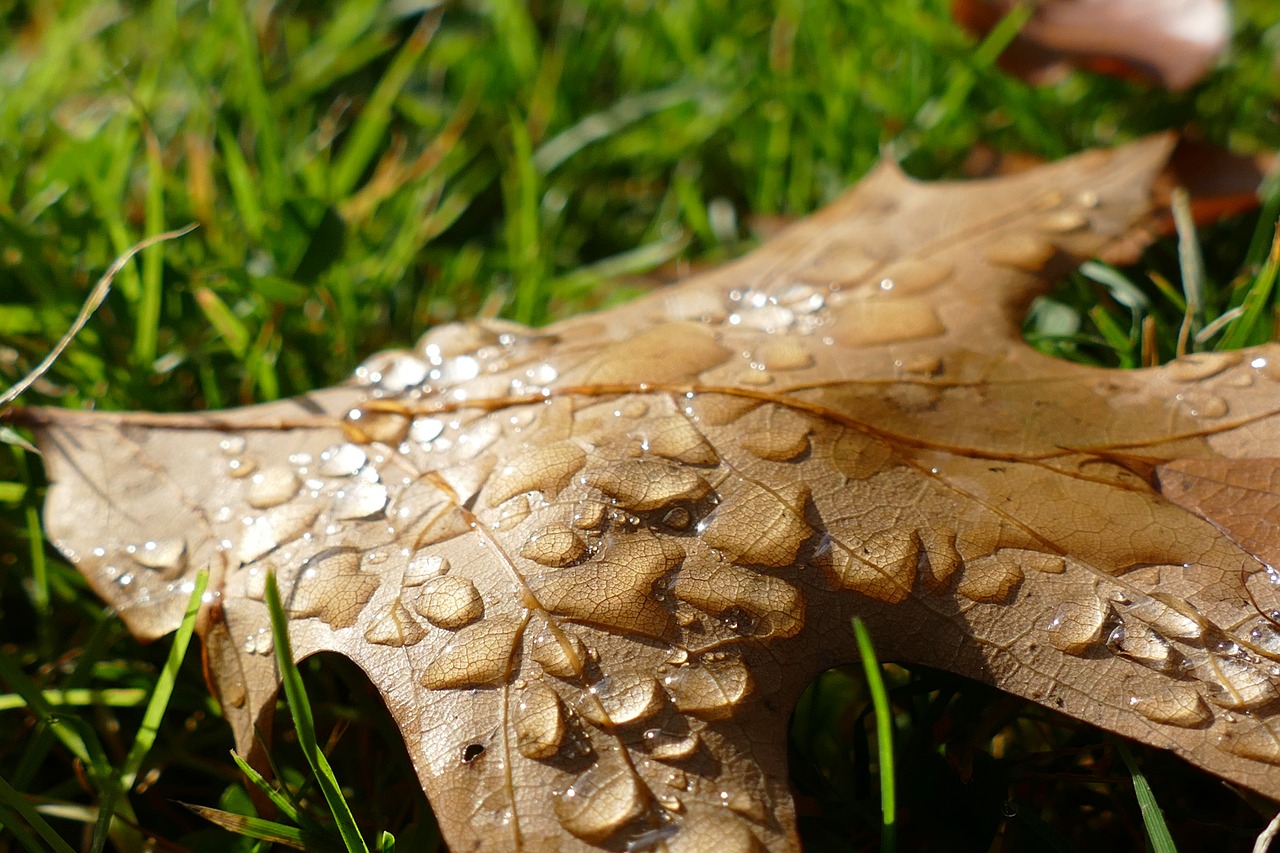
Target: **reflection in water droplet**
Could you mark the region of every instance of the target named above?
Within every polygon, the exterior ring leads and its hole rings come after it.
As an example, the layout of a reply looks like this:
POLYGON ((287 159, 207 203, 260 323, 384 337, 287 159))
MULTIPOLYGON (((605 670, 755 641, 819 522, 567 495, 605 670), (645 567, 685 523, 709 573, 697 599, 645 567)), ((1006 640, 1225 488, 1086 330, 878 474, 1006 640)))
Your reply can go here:
POLYGON ((731 716, 736 708, 754 689, 754 683, 749 672, 740 659, 729 658, 717 661, 707 660, 699 664, 690 664, 680 667, 664 678, 664 685, 680 711, 707 719, 721 719, 731 716))
POLYGON ((455 575, 445 575, 428 581, 422 585, 420 593, 413 605, 415 610, 434 625, 448 629, 458 629, 482 617, 484 610, 482 598, 472 581, 466 577, 455 575))
POLYGON ((167 578, 180 574, 187 566, 186 541, 181 539, 148 540, 131 552, 133 559, 142 566, 159 571, 167 578))
POLYGON ((513 617, 496 615, 463 628, 448 642, 433 661, 426 667, 420 680, 422 685, 429 689, 439 689, 488 686, 499 683, 508 675, 512 648, 522 623, 513 617))
POLYGON ((404 606, 401 600, 398 596, 393 601, 389 610, 376 620, 366 631, 365 639, 372 643, 398 648, 418 644, 426 635, 426 631, 413 617, 404 606))
POLYGON ((544 527, 533 533, 521 548, 520 555, 548 567, 565 567, 577 561, 586 553, 586 544, 574 530, 566 526, 557 524, 544 527))
MULTIPOLYGON (((1208 689, 1207 698, 1216 705, 1233 710, 1253 710, 1275 701, 1280 693, 1264 668, 1245 658, 1211 655, 1199 672, 1208 689)), ((1229 644, 1238 650, 1236 643, 1229 644)))
POLYGON ((445 425, 443 421, 437 418, 421 417, 413 420, 408 437, 413 442, 420 445, 426 445, 438 438, 444 431, 445 425))
POLYGON ((450 567, 448 560, 439 555, 419 552, 411 559, 406 567, 403 582, 404 586, 420 586, 430 579, 446 573, 450 567))
POLYGON ((380 583, 379 577, 360 571, 361 555, 358 550, 333 548, 319 553, 305 562, 291 591, 285 598, 286 609, 290 616, 299 618, 316 617, 336 628, 344 628, 352 626, 380 583))
POLYGON ((673 734, 658 728, 651 728, 644 731, 642 738, 643 747, 650 756, 660 761, 678 761, 689 757, 698 749, 700 742, 697 732, 687 732, 683 734, 673 734))
POLYGON ((1127 698, 1128 706, 1148 719, 1154 722, 1186 728, 1196 728, 1213 720, 1212 712, 1201 696, 1191 686, 1170 682, 1146 683, 1140 680, 1127 698))
POLYGON ((549 758, 557 753, 565 733, 565 722, 562 703, 553 688, 536 681, 518 694, 513 713, 513 724, 516 735, 517 747, 524 756, 535 759, 549 758))
POLYGON ((590 843, 601 843, 625 825, 643 814, 648 804, 647 792, 629 767, 620 762, 603 761, 593 766, 555 799, 555 813, 562 826, 573 835, 590 843))
POLYGON ((355 475, 365 464, 367 460, 367 454, 362 448, 353 444, 348 443, 334 446, 321 453, 319 465, 316 472, 325 477, 343 477, 355 475))
POLYGON ((337 519, 363 519, 382 513, 388 502, 387 488, 380 483, 365 482, 361 481, 346 486, 337 493, 333 505, 333 516, 337 519))
POLYGON ((1117 625, 1110 633, 1106 641, 1106 647, 1114 653, 1160 672, 1169 672, 1177 668, 1180 657, 1165 638, 1148 626, 1135 620, 1130 620, 1117 625))
POLYGON ((264 514, 250 519, 241 537, 237 553, 241 563, 250 563, 272 550, 297 538, 313 524, 319 514, 319 506, 307 503, 295 502, 267 510, 264 514))
POLYGON ((249 481, 245 496, 250 506, 262 509, 269 508, 284 503, 294 497, 297 493, 300 481, 291 469, 280 466, 272 466, 252 475, 249 481))
POLYGON ((582 715, 596 726, 623 726, 643 721, 651 717, 661 709, 663 704, 663 694, 656 680, 649 676, 634 672, 609 674, 591 686, 589 697, 585 697, 581 707, 582 715))
POLYGON ((1102 603, 1095 595, 1088 594, 1061 603, 1055 610, 1046 628, 1046 634, 1053 647, 1070 654, 1083 654, 1100 639, 1107 613, 1102 603))
POLYGON ((581 675, 589 654, 580 637, 563 630, 558 634, 548 631, 535 636, 531 644, 531 656, 548 674, 562 678, 575 678, 581 675))

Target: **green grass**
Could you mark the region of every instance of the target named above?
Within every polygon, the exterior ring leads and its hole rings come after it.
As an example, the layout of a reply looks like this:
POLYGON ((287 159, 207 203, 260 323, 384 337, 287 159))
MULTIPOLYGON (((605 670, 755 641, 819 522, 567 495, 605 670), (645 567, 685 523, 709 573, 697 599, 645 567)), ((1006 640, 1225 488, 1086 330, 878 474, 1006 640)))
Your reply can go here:
MULTIPOLYGON (((920 178, 955 177, 977 143, 1049 157, 1182 127, 1242 153, 1280 149, 1279 30, 1268 0, 1239 1, 1233 49, 1209 79, 1184 95, 1081 73, 1039 90, 1001 73, 992 61, 1016 21, 980 45, 947 22, 944 0, 779 0, 775 4, 680 0, 658 4, 605 2, 454 4, 438 20, 420 3, 113 2, 0 0, 0 389, 17 382, 71 325, 92 284, 118 254, 144 236, 196 221, 196 233, 146 250, 123 270, 101 309, 24 402, 76 408, 184 410, 233 406, 291 395, 343 379, 366 353, 411 342, 427 326, 488 310, 532 324, 625 299, 689 268, 741 254, 767 217, 805 215, 858 179, 886 149, 920 178)), ((259 821, 194 657, 166 663, 168 646, 139 647, 40 535, 40 462, 16 447, 0 448, 0 812, 0 851, 39 844, 46 826, 76 850, 104 837, 135 846, 126 823, 98 817, 103 801, 166 844, 193 850, 263 850, 178 806, 179 801, 259 821), (159 682, 177 676, 162 717, 147 708, 159 682), (141 759, 132 736, 145 729, 155 739, 141 759)), ((887 668, 896 731, 899 848, 1130 850, 1148 842, 1131 777, 1105 735, 1039 708, 937 673, 887 668)), ((367 843, 389 830, 403 850, 433 849, 439 839, 398 737, 368 683, 345 661, 326 656, 301 667, 321 744, 367 843)), ((1175 354, 1184 317, 1179 248, 1170 240, 1131 270, 1084 269, 1033 310, 1027 336, 1049 352, 1094 363, 1136 365, 1175 354)), ((797 711, 793 739, 802 828, 809 849, 875 848, 883 824, 861 678, 841 669, 821 677, 797 711)), ((1188 348, 1246 344, 1273 337, 1277 257, 1270 241, 1280 195, 1270 186, 1263 213, 1215 225, 1201 237, 1206 270, 1200 330, 1239 307, 1239 319, 1188 348)), ((1164 754, 1134 748, 1182 849, 1246 850, 1267 819, 1247 799, 1164 754)), ((273 755, 300 833, 332 828, 306 757, 317 753, 282 725, 273 755)))

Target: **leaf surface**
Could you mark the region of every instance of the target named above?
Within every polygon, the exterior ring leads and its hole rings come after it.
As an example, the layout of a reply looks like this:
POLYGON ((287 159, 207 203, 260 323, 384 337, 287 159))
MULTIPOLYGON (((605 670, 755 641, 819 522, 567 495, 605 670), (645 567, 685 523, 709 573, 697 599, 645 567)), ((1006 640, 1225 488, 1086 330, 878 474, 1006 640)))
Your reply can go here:
POLYGON ((415 349, 373 356, 347 385, 286 402, 215 414, 165 415, 30 411, 52 480, 45 519, 51 536, 140 637, 157 637, 176 627, 196 570, 211 571, 201 626, 209 678, 246 754, 255 753, 254 726, 268 721, 278 687, 263 596, 267 572, 277 573, 297 656, 335 650, 360 664, 387 700, 452 849, 790 850, 798 847, 785 764, 787 718, 799 693, 820 670, 856 658, 849 618, 864 618, 884 658, 948 669, 1178 754, 1240 785, 1280 798, 1279 631, 1268 615, 1280 606, 1270 555, 1276 548, 1277 350, 1194 356, 1157 369, 1121 373, 1059 362, 1032 352, 1017 331, 1027 301, 1082 258, 1131 239, 1170 141, 1161 137, 985 182, 922 185, 883 165, 844 198, 746 258, 628 305, 536 330, 487 321, 430 330, 415 349))

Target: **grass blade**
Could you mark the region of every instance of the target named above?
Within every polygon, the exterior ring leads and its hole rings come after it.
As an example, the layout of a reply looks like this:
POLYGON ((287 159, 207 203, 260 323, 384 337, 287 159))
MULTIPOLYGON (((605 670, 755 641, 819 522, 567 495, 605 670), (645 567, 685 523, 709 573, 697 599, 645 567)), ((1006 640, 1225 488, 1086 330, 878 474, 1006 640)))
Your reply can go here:
POLYGON ((1156 853, 1178 853, 1168 829, 1163 814, 1144 775, 1138 766, 1127 744, 1117 740, 1116 747, 1130 773, 1151 848, 1156 853))
POLYGON ((282 607, 274 573, 270 573, 266 585, 266 602, 269 609, 276 655, 283 685, 299 744, 310 766, 337 825, 338 830, 349 853, 368 853, 368 849, 361 835, 326 757, 319 747, 314 728, 314 721, 300 673, 295 665, 287 627, 287 620, 282 607))
POLYGON ((893 718, 880 666, 877 661, 869 632, 860 618, 854 618, 853 627, 875 713, 879 766, 882 822, 881 835, 881 850, 887 853, 896 852, 896 788, 893 739, 893 718))

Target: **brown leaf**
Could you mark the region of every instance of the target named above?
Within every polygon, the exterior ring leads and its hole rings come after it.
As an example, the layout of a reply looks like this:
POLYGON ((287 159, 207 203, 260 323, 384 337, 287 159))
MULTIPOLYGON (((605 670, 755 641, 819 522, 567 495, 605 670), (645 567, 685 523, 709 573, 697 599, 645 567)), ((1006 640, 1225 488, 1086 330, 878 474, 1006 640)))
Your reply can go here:
MULTIPOLYGON (((1227 0, 1043 0, 1035 4, 1035 13, 1000 59, 1003 67, 1034 82, 1050 82, 1061 75, 1068 60, 1094 71, 1114 76, 1148 78, 1172 90, 1186 89, 1199 81, 1226 47, 1231 33, 1227 0)), ((969 29, 983 34, 988 31, 1016 4, 1016 0, 952 0, 953 17, 969 29)))
POLYGON ((1118 239, 1143 214, 1170 141, 1161 137, 986 182, 922 185, 883 165, 847 196, 745 259, 620 308, 535 330, 488 322, 432 329, 414 350, 374 356, 349 385, 283 403, 212 415, 126 415, 31 411, 52 481, 46 515, 49 534, 140 637, 157 637, 177 625, 193 572, 208 567, 211 593, 201 621, 209 677, 245 752, 278 690, 262 591, 267 571, 279 574, 297 655, 336 650, 362 666, 387 700, 452 849, 606 849, 787 850, 798 846, 786 773, 786 721, 797 695, 817 672, 854 656, 849 618, 866 618, 884 657, 949 669, 1161 748, 1271 797, 1280 796, 1280 719, 1276 715, 1280 633, 1266 615, 1280 604, 1264 555, 1277 547, 1273 528, 1234 508, 1246 492, 1269 520, 1277 502, 1270 460, 1280 434, 1274 349, 1188 358, 1158 369, 1121 373, 1059 362, 1032 352, 1017 334, 1024 304, 1054 276, 1118 239))

